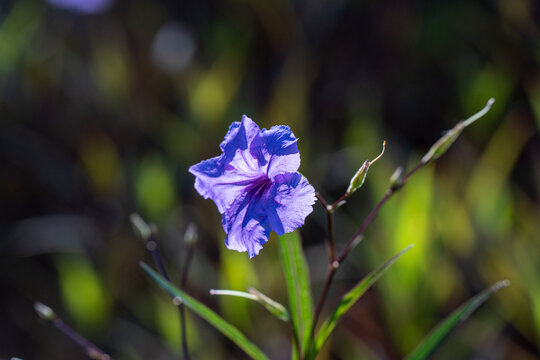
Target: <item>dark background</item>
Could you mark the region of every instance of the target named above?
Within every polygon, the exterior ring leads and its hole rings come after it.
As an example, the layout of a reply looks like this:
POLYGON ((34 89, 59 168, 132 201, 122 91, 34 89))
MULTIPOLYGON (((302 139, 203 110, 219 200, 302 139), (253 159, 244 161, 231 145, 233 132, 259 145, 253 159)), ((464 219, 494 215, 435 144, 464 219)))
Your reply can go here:
MULTIPOLYGON (((383 138, 388 142, 385 155, 371 168, 365 185, 335 217, 339 249, 386 190, 390 175, 398 165, 411 167, 446 129, 481 109, 491 96, 497 100, 489 114, 469 128, 443 158, 415 175, 401 193, 390 200, 338 274, 328 300, 329 310, 360 277, 410 243, 416 244, 344 318, 319 358, 358 359, 400 358, 410 351, 434 325, 471 296, 500 279, 513 282, 456 331, 434 357, 440 359, 534 359, 540 355, 540 216, 539 205, 540 175, 540 5, 532 0, 462 1, 181 1, 19 0, 0 3, 0 357, 43 359, 85 359, 83 351, 35 315, 32 306, 36 300, 50 305, 68 323, 118 359, 164 359, 180 357, 178 316, 166 295, 140 271, 138 261, 152 261, 129 225, 128 214, 137 212, 160 228, 159 241, 171 273, 177 282, 186 248, 182 238, 188 223, 197 223, 199 234, 187 290, 236 325, 274 359, 288 358, 290 345, 286 326, 273 319, 258 305, 243 299, 209 297, 209 288, 244 290, 250 285, 286 304, 287 298, 274 235, 256 258, 226 250, 218 211, 195 192, 188 166, 219 154, 218 145, 231 123, 247 113, 263 128, 286 123, 300 139, 301 171, 328 200, 340 197, 358 166, 379 154, 383 138)), ((244 357, 236 347, 192 313, 188 318, 189 348, 196 359, 244 357)), ((302 230, 314 291, 318 295, 326 269, 324 212, 317 205, 302 230)))

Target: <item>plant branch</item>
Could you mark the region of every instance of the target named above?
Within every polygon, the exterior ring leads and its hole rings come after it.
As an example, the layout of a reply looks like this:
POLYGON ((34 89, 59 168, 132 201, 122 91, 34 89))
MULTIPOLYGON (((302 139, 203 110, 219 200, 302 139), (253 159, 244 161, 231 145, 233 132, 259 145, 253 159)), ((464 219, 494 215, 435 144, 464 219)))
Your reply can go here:
MULTIPOLYGON (((329 289, 337 268, 332 264, 329 265, 327 275, 324 282, 323 287, 320 294, 315 308, 314 315, 313 323, 311 331, 311 340, 313 338, 318 320, 322 311, 323 306, 327 296, 329 289)), ((311 345, 308 347, 308 350, 311 345)), ((336 264, 336 262, 333 263, 336 264)))
POLYGON ((315 194, 317 198, 325 210, 326 212, 327 210, 329 205, 327 201, 324 199, 320 193, 316 192, 315 194))
MULTIPOLYGON (((130 217, 131 222, 136 233, 143 241, 147 250, 149 251, 156 266, 160 274, 168 281, 171 281, 167 270, 157 242, 155 241, 155 237, 158 232, 157 228, 154 224, 148 225, 139 215, 134 213, 130 217)), ((184 360, 190 360, 186 337, 185 312, 184 308, 181 304, 178 308, 181 331, 181 341, 184 360)), ((181 283, 183 288, 187 279, 187 274, 192 255, 191 257, 192 250, 188 250, 184 264, 181 283)), ((187 246, 189 249, 193 248, 192 244, 187 246)))
POLYGON ((88 340, 68 325, 60 318, 56 315, 52 309, 45 305, 39 302, 35 302, 34 307, 40 318, 51 322, 54 326, 68 337, 85 349, 86 353, 89 358, 96 360, 112 360, 112 358, 102 350, 88 340))
MULTIPOLYGON (((337 270, 355 244, 375 218, 381 208, 388 200, 391 196, 402 188, 411 175, 427 164, 421 161, 402 178, 397 185, 391 186, 367 216, 357 231, 354 233, 338 256, 330 263, 323 287, 320 294, 316 305, 312 330, 312 335, 313 335, 330 287, 332 281, 337 270)), ((328 208, 327 214, 331 212, 328 208)))
POLYGON ((329 261, 330 267, 335 260, 336 252, 335 245, 334 224, 334 216, 333 211, 326 211, 327 217, 328 226, 329 244, 329 261))
POLYGON ((153 226, 152 232, 145 242, 145 246, 150 253, 156 266, 163 277, 168 281, 170 281, 170 279, 158 246, 158 243, 154 240, 157 229, 153 226))
POLYGON ((334 218, 333 214, 334 210, 334 205, 329 205, 327 201, 316 191, 316 196, 319 201, 323 207, 327 217, 328 231, 328 240, 329 262, 331 264, 334 262, 336 254, 335 244, 334 225, 334 218))
POLYGON ((385 149, 386 141, 383 142, 383 149, 380 155, 371 161, 366 161, 351 180, 348 190, 336 201, 331 206, 317 192, 317 196, 324 207, 327 214, 328 225, 330 237, 330 262, 324 283, 316 305, 311 333, 310 343, 308 349, 310 348, 314 339, 315 330, 333 279, 335 275, 336 271, 352 249, 358 242, 367 228, 373 221, 379 212, 381 207, 397 192, 403 187, 411 176, 426 165, 441 156, 457 138, 460 134, 462 130, 484 115, 489 111, 495 100, 491 97, 483 109, 478 112, 467 119, 458 123, 455 127, 447 132, 433 145, 422 159, 403 177, 400 176, 401 170, 394 172, 390 180, 390 185, 384 195, 369 213, 357 231, 353 234, 337 257, 335 257, 335 241, 333 235, 333 212, 342 205, 349 196, 358 188, 362 186, 364 180, 370 165, 383 155, 385 149))
POLYGON ((364 233, 367 228, 375 218, 381 208, 391 196, 401 189, 412 175, 426 165, 428 162, 421 161, 415 165, 396 185, 391 185, 383 196, 376 205, 371 211, 365 219, 359 228, 352 236, 346 244, 338 256, 336 260, 339 264, 345 259, 351 249, 356 239, 364 233))

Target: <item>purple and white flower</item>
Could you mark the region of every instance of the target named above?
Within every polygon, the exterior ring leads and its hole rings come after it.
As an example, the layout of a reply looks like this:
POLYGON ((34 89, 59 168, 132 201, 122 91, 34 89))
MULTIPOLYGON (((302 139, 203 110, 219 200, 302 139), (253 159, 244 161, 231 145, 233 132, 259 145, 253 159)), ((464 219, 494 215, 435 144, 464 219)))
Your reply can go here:
POLYGON ((315 199, 315 191, 304 176, 297 172, 300 164, 300 157, 297 145, 297 139, 288 126, 274 126, 270 130, 262 129, 248 117, 244 115, 241 122, 233 122, 220 147, 223 153, 219 156, 203 161, 190 167, 189 171, 196 176, 195 188, 202 196, 213 200, 222 216, 222 224, 227 235, 225 242, 227 248, 243 252, 247 251, 250 258, 257 255, 267 241, 271 230, 280 235, 290 232, 303 225, 306 217, 312 212, 315 199))

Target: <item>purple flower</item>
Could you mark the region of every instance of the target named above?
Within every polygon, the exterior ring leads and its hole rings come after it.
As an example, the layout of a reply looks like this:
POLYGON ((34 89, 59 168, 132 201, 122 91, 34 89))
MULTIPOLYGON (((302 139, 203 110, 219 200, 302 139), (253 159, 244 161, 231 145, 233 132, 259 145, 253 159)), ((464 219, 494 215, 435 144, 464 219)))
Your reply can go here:
POLYGON ((195 188, 202 196, 213 200, 222 216, 222 224, 227 236, 224 242, 228 248, 242 252, 248 251, 250 258, 258 254, 263 244, 267 242, 271 229, 279 235, 290 232, 303 225, 306 216, 312 212, 315 199, 315 191, 306 178, 297 172, 300 164, 300 157, 297 145, 297 139, 288 126, 274 126, 270 130, 262 129, 248 117, 244 115, 241 122, 233 122, 220 147, 223 153, 219 156, 203 161, 190 167, 189 171, 196 176, 195 188))

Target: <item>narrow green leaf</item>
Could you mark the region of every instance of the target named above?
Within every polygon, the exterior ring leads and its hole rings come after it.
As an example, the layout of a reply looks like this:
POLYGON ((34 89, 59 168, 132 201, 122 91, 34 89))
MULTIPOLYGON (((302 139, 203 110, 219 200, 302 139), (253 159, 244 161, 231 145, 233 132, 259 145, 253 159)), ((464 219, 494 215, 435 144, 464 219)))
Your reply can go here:
POLYGON ((356 303, 359 299, 382 275, 393 263, 414 245, 409 245, 409 246, 378 267, 378 268, 366 276, 351 290, 344 295, 340 303, 328 320, 325 321, 318 332, 311 347, 308 357, 308 359, 314 359, 322 347, 333 331, 341 317, 356 303))
POLYGON ((248 292, 239 291, 233 290, 213 289, 209 290, 211 295, 220 295, 233 296, 240 297, 252 300, 257 302, 267 309, 268 311, 279 319, 285 322, 289 322, 290 318, 289 312, 287 310, 283 305, 276 301, 270 298, 257 290, 252 288, 248 288, 248 292))
POLYGON ((233 290, 219 289, 210 289, 210 292, 209 290, 210 295, 219 295, 232 296, 244 298, 249 299, 255 301, 257 301, 257 297, 254 295, 247 292, 233 290))
POLYGON ((177 288, 143 262, 139 264, 154 280, 174 298, 173 300, 176 305, 182 303, 190 309, 208 322, 224 335, 231 340, 250 356, 255 359, 268 359, 266 355, 241 332, 235 327, 230 324, 217 314, 206 306, 177 288))
POLYGON ((307 265, 298 233, 296 231, 284 235, 280 237, 281 260, 283 266, 288 293, 290 307, 294 330, 298 339, 301 352, 304 354, 309 340, 313 321, 313 309, 311 293, 309 285, 309 278, 307 265))
POLYGON ((417 348, 406 357, 406 360, 413 360, 427 359, 457 325, 468 318, 474 311, 494 294, 501 289, 509 286, 510 283, 507 279, 496 283, 471 299, 456 310, 448 317, 440 323, 431 331, 417 347, 417 348))
POLYGON ((267 296, 264 294, 253 288, 248 288, 248 292, 253 295, 257 297, 257 301, 267 309, 268 311, 281 320, 285 322, 290 322, 290 316, 288 310, 283 305, 267 296))

